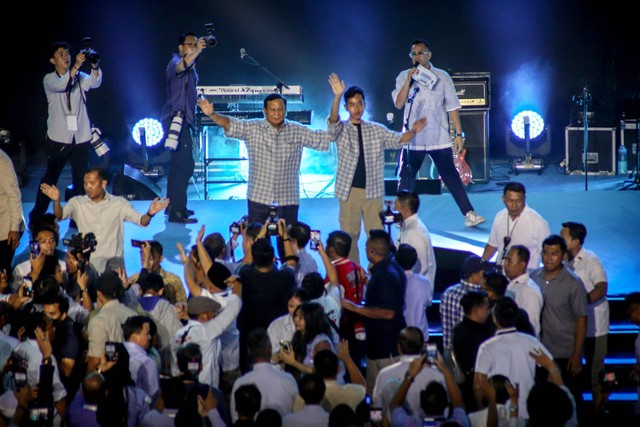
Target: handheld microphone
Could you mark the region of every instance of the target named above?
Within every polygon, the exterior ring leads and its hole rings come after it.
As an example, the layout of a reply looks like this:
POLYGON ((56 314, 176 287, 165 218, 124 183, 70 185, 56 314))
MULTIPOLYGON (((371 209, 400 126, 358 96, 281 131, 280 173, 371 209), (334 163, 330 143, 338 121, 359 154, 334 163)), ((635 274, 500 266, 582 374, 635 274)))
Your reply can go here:
POLYGON ((247 54, 245 49, 243 48, 241 48, 240 51, 240 58, 243 59, 244 59, 244 58, 247 54))
POLYGON ((417 68, 420 64, 417 60, 414 64, 414 68, 417 68))
POLYGON ((394 113, 392 112, 388 112, 386 115, 387 122, 391 124, 394 122, 394 113))

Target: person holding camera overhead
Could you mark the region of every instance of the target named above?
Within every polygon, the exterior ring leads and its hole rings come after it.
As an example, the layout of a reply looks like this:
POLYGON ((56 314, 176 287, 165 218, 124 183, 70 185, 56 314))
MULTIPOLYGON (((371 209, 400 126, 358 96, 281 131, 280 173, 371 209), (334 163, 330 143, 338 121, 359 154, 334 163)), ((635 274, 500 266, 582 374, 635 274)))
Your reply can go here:
MULTIPOLYGON (((70 46, 65 42, 54 42, 50 48, 51 57, 49 61, 54 67, 53 71, 45 75, 43 83, 48 105, 47 133, 45 143, 47 158, 47 165, 45 173, 41 180, 41 184, 56 185, 61 173, 67 162, 71 161, 73 189, 75 195, 84 195, 83 178, 88 168, 92 137, 91 124, 87 108, 87 92, 101 85, 103 73, 99 66, 100 57, 95 51, 87 47, 77 54, 73 66, 71 66, 70 46), (90 63, 91 71, 87 73, 80 71, 86 61, 90 63)), ((49 198, 39 188, 33 209, 29 214, 29 221, 46 213, 49 206, 49 198)))
POLYGON ((170 152, 170 159, 167 180, 167 197, 171 202, 165 213, 168 217, 169 222, 189 224, 198 222, 192 210, 187 209, 187 188, 195 166, 192 150, 193 144, 193 135, 195 131, 195 115, 197 96, 196 88, 198 81, 198 76, 195 66, 198 57, 207 45, 207 37, 198 38, 193 32, 185 32, 178 37, 178 52, 174 53, 166 68, 167 100, 163 107, 161 119, 166 139, 164 145, 170 152))
POLYGON ((150 223, 152 216, 169 206, 169 200, 165 198, 157 198, 153 200, 145 214, 139 214, 125 198, 109 194, 106 190, 107 182, 107 172, 103 169, 95 166, 87 171, 84 177, 84 188, 86 195, 72 197, 64 207, 60 204, 60 191, 56 186, 44 183, 40 186, 42 193, 54 201, 54 211, 56 218, 60 220, 69 218, 76 222, 80 233, 84 236, 88 233, 94 233, 96 241, 95 250, 91 258, 91 262, 100 275, 105 269, 107 262, 111 257, 124 257, 124 221, 130 222, 145 228, 150 223))

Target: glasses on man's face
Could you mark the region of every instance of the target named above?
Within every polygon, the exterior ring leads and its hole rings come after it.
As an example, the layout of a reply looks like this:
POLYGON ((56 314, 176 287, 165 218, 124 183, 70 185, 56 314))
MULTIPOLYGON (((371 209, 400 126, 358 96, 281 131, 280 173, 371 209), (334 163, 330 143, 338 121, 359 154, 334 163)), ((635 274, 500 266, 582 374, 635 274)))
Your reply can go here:
POLYGON ((186 42, 181 44, 184 46, 194 48, 197 46, 197 43, 188 43, 186 42))
POLYGON ((412 57, 424 55, 428 54, 430 52, 425 50, 426 51, 413 51, 409 53, 409 56, 412 57))

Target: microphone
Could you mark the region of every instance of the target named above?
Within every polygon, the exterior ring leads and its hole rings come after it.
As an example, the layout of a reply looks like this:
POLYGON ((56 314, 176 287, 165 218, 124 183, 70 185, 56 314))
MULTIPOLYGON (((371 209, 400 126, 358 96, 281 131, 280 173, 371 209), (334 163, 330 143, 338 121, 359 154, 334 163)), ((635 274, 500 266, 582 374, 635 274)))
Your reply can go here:
POLYGON ((409 103, 413 103, 414 99, 419 91, 420 91, 420 87, 419 86, 415 86, 413 91, 412 93, 409 97, 407 101, 409 103))
POLYGON ((243 59, 244 59, 245 55, 246 57, 247 55, 245 48, 241 48, 240 51, 240 58, 243 59))
POLYGON ((389 124, 392 124, 394 121, 394 113, 392 112, 388 112, 386 115, 386 119, 389 124))
POLYGON ((414 64, 414 68, 417 68, 420 64, 417 60, 414 64))

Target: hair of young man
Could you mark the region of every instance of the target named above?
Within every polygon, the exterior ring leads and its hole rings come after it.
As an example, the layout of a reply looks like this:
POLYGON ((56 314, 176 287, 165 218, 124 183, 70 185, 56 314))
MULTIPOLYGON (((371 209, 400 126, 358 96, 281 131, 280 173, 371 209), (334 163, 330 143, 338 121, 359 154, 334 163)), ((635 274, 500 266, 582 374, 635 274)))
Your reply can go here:
POLYGON ((519 261, 524 263, 528 265, 528 264, 530 257, 530 252, 526 246, 522 245, 513 245, 510 250, 514 250, 517 257, 519 261))
POLYGON ((58 49, 62 48, 66 50, 70 50, 70 46, 67 42, 61 41, 56 41, 51 44, 49 50, 49 58, 53 58, 55 54, 55 53, 58 49))
POLYGON ((96 371, 94 371, 86 375, 83 380, 82 385, 82 391, 84 402, 87 404, 97 404, 102 396, 104 389, 104 384, 105 380, 104 376, 96 371))
POLYGON ((335 379, 339 369, 339 363, 337 355, 333 351, 329 349, 324 349, 317 352, 313 357, 313 361, 315 372, 319 375, 324 379, 335 379))
POLYGON ((316 404, 320 404, 324 396, 326 388, 325 384, 321 376, 316 373, 305 373, 300 378, 298 382, 299 393, 306 405, 316 404))
POLYGON ((389 256, 391 253, 391 246, 389 236, 387 232, 381 229, 371 229, 369 235, 369 242, 372 246, 376 255, 384 258, 389 256))
POLYGON ((43 312, 35 312, 26 316, 25 323, 25 333, 28 338, 36 339, 35 332, 36 328, 40 328, 43 332, 47 330, 48 323, 48 319, 43 312))
POLYGON ((137 315, 129 317, 122 325, 123 335, 125 341, 128 341, 134 333, 139 333, 142 331, 144 324, 148 324, 151 329, 151 322, 150 318, 146 316, 137 315))
POLYGON ((46 213, 36 217, 30 221, 29 226, 29 230, 31 237, 32 235, 33 240, 37 240, 37 236, 39 232, 44 230, 52 232, 57 245, 59 239, 58 230, 56 226, 56 220, 55 214, 51 213, 46 213))
POLYGON ((150 271, 147 275, 145 280, 139 281, 140 287, 143 294, 150 290, 152 290, 156 292, 160 292, 164 287, 164 281, 161 275, 150 271))
POLYGON ((281 95, 276 93, 273 93, 266 96, 263 102, 263 108, 268 108, 268 103, 275 100, 282 100, 284 108, 286 109, 287 107, 287 99, 281 95))
POLYGON ((287 293, 286 301, 288 301, 292 298, 296 298, 302 302, 308 302, 312 299, 307 289, 300 287, 296 287, 292 289, 287 293))
POLYGON ((429 44, 426 39, 422 38, 416 38, 411 42, 410 47, 414 45, 421 44, 423 44, 427 49, 427 50, 431 51, 430 45, 429 44))
POLYGON ((346 104, 350 98, 352 98, 359 94, 361 95, 363 101, 365 101, 365 95, 363 89, 357 86, 351 86, 345 91, 344 96, 344 100, 346 104))
POLYGON ((160 388, 163 401, 165 407, 171 409, 178 409, 186 399, 187 395, 187 391, 185 383, 179 377, 160 378, 160 388))
POLYGON ((202 363, 202 354, 200 346, 196 343, 188 343, 181 346, 177 349, 176 356, 177 363, 179 371, 184 374, 189 374, 188 363, 195 362, 202 363))
POLYGON ((565 391, 555 384, 548 381, 541 381, 533 386, 530 391, 527 400, 527 407, 530 417, 529 422, 529 426, 534 427, 557 427, 564 426, 566 422, 570 419, 573 413, 573 406, 569 397, 565 391))
POLYGON ((163 256, 163 245, 159 242, 155 240, 151 240, 153 241, 147 241, 150 246, 150 251, 152 255, 156 258, 159 258, 163 256))
POLYGON ((587 230, 585 225, 581 223, 575 222, 566 222, 562 223, 562 228, 567 228, 570 236, 574 239, 579 240, 581 245, 583 245, 585 241, 587 234, 587 230))
POLYGON ((40 304, 44 303, 44 301, 47 301, 59 294, 61 290, 60 284, 57 281, 52 275, 40 276, 33 285, 34 296, 33 299, 35 303, 40 304))
POLYGON ((40 273, 40 277, 47 276, 52 276, 56 273, 56 269, 59 265, 59 259, 54 255, 45 255, 43 264, 40 273))
POLYGON ((503 195, 506 195, 507 192, 513 192, 522 193, 524 197, 526 194, 526 189, 524 185, 522 183, 514 181, 510 181, 512 182, 507 183, 504 188, 503 191, 503 195))
POLYGON ((499 403, 505 404, 510 398, 506 385, 510 382, 508 378, 503 375, 497 374, 490 377, 489 379, 494 388, 496 392, 496 402, 499 403))
POLYGON ((262 397, 260 392, 256 385, 251 383, 243 385, 237 388, 234 395, 236 410, 239 416, 249 417, 253 419, 256 413, 260 411, 262 397))
POLYGON ((503 328, 507 328, 514 327, 516 323, 518 311, 518 305, 510 298, 500 298, 496 303, 493 308, 493 315, 495 319, 499 324, 503 328))
POLYGON ((411 270, 415 265, 417 261, 417 253, 416 249, 412 246, 406 243, 401 243, 398 247, 395 254, 394 253, 394 258, 398 264, 405 270, 411 270))
POLYGON ((225 240, 221 233, 217 232, 214 232, 205 237, 203 241, 204 246, 209 249, 209 252, 213 258, 214 259, 220 256, 223 252, 226 246, 225 240))
POLYGON ((291 239, 295 240, 299 248, 304 248, 308 243, 310 239, 311 229, 309 225, 300 221, 292 223, 288 231, 288 235, 291 239))
POLYGON ((270 241, 266 238, 259 238, 252 244, 251 248, 251 252, 255 266, 260 267, 267 267, 274 264, 275 251, 270 241))
POLYGON ((488 296, 486 292, 482 290, 475 290, 467 292, 461 299, 460 304, 463 309, 464 315, 468 316, 472 313, 473 309, 480 307, 484 304, 488 296))
POLYGON ((362 424, 356 421, 356 415, 353 409, 348 405, 344 403, 341 403, 332 408, 329 415, 329 427, 337 427, 357 425, 361 425, 362 424))
POLYGON ((261 427, 282 426, 282 417, 279 412, 275 409, 271 408, 265 408, 258 413, 255 418, 256 426, 261 427))
POLYGON ((565 240, 561 236, 554 234, 553 234, 549 236, 543 241, 542 247, 547 246, 556 246, 556 245, 560 247, 562 253, 565 254, 567 250, 567 248, 565 240))
POLYGON ((258 328, 251 331, 247 334, 247 351, 250 362, 255 362, 259 360, 264 361, 270 361, 272 354, 272 347, 270 339, 267 332, 264 328, 258 328))
POLYGON ((52 295, 47 297, 43 302, 44 305, 58 305, 58 310, 61 314, 68 313, 69 307, 70 306, 69 299, 65 294, 61 293, 57 293, 56 295, 52 295))
POLYGON ((400 190, 397 194, 398 202, 404 207, 408 209, 413 214, 418 212, 420 205, 420 200, 419 196, 415 191, 409 190, 400 190))
POLYGON ((439 416, 443 415, 444 411, 449 405, 447 393, 443 385, 435 381, 431 381, 427 385, 420 393, 420 406, 426 415, 435 416, 439 416))
POLYGON ((497 272, 484 272, 485 288, 492 291, 496 295, 499 297, 503 297, 505 295, 509 282, 508 278, 501 273, 497 272))
POLYGON ((258 222, 251 222, 247 224, 247 229, 246 227, 245 233, 248 239, 252 240, 256 240, 262 228, 263 224, 262 224, 258 222))
POLYGON ((327 244, 327 251, 329 248, 333 248, 338 256, 343 257, 347 257, 351 249, 352 240, 349 234, 341 230, 337 230, 332 232, 328 235, 327 244))
POLYGON ((309 294, 310 299, 317 299, 323 296, 325 291, 325 284, 324 279, 319 272, 308 272, 303 278, 301 285, 302 288, 307 290, 309 294))
POLYGON ((84 175, 88 174, 93 173, 95 172, 100 181, 108 181, 108 173, 104 168, 96 166, 97 167, 90 167, 84 175))
POLYGON ((188 31, 179 35, 178 40, 178 44, 180 45, 184 44, 185 41, 187 37, 192 36, 196 38, 197 38, 197 36, 194 32, 188 31))
POLYGON ((398 334, 397 343, 401 353, 404 355, 417 355, 421 353, 424 347, 424 336, 422 332, 419 328, 413 326, 409 326, 402 329, 398 334))

